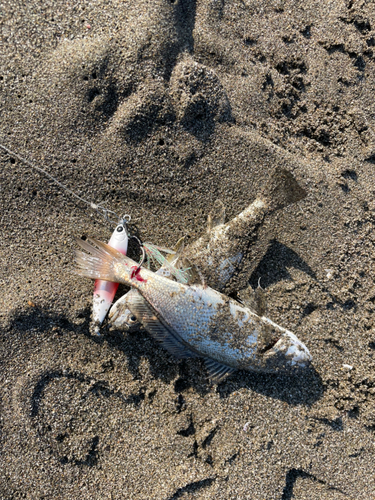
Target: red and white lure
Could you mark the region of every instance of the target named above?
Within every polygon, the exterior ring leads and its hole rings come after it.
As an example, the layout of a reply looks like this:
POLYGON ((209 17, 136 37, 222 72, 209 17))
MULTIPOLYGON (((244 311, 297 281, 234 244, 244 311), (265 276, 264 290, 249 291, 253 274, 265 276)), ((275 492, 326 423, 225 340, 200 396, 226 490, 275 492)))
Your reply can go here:
MULTIPOLYGON (((119 285, 120 284, 112 282, 96 279, 94 285, 93 300, 92 319, 91 330, 93 334, 100 335, 100 327, 107 313, 110 308, 119 285)), ((116 249, 124 255, 127 253, 129 236, 127 225, 128 220, 125 218, 119 222, 114 231, 108 243, 108 245, 116 249)))

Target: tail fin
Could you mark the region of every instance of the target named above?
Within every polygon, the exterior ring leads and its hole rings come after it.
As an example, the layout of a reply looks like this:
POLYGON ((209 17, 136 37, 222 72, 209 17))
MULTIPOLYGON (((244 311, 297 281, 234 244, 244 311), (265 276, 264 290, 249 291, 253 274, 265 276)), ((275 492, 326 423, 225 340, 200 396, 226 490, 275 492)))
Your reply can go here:
POLYGON ((284 169, 276 168, 272 174, 270 179, 265 186, 260 196, 265 200, 267 205, 271 210, 275 210, 283 208, 291 204, 301 200, 306 197, 307 193, 297 182, 292 173, 284 169))
POLYGON ((131 281, 130 275, 132 266, 137 266, 137 263, 125 256, 115 249, 106 244, 94 239, 87 238, 87 241, 77 239, 76 243, 92 255, 79 251, 75 251, 76 261, 77 266, 76 271, 79 275, 90 278, 122 283, 130 285, 131 281), (118 263, 121 267, 120 271, 118 263))

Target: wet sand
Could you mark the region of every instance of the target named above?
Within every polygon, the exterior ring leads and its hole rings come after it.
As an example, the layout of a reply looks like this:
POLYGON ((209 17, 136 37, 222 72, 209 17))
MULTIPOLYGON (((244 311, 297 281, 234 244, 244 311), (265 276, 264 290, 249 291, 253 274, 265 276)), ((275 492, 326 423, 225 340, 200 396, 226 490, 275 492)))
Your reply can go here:
POLYGON ((374 85, 375 6, 368 2, 333 1, 325 2, 190 0, 140 0, 129 2, 7 2, 1 10, 0 142, 45 169, 84 198, 132 216, 132 230, 145 240, 172 247, 184 234, 193 241, 205 231, 207 215, 216 199, 223 200, 229 220, 255 199, 275 165, 289 169, 308 193, 304 200, 272 215, 262 226, 253 254, 259 262, 254 271, 251 262, 237 278, 237 290, 261 280, 268 302, 268 317, 291 330, 309 347, 314 362, 308 371, 292 376, 237 372, 216 386, 209 383, 201 360, 176 361, 143 331, 125 334, 103 327, 101 338, 91 337, 89 327, 93 283, 73 274, 74 237, 91 236, 107 242, 112 229, 86 207, 40 174, 0 151, 1 220, 0 261, 2 298, 0 308, 0 499, 224 499, 375 499, 374 461, 375 403, 374 259, 375 181, 374 85))

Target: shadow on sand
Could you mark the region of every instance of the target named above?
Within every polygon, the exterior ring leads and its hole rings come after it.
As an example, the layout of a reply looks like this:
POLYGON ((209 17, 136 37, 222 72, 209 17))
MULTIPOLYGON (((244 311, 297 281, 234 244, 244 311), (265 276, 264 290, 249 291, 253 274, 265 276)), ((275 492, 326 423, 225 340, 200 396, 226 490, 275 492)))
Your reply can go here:
MULTIPOLYGON (((167 352, 143 329, 129 333, 114 331, 110 332, 107 328, 103 327, 101 336, 91 336, 89 329, 91 310, 87 308, 78 314, 80 325, 64 316, 48 310, 39 308, 34 308, 26 311, 20 311, 14 314, 9 325, 10 334, 31 335, 45 335, 53 329, 58 329, 61 334, 67 334, 71 332, 88 337, 91 342, 101 345, 105 343, 113 350, 121 351, 127 357, 127 368, 135 380, 142 380, 140 366, 143 359, 148 358, 152 376, 168 384, 173 382, 176 394, 181 395, 191 387, 202 396, 215 389, 223 399, 241 388, 246 388, 272 398, 284 401, 291 405, 310 405, 322 397, 324 390, 320 376, 312 366, 293 373, 268 374, 240 371, 236 372, 216 386, 208 380, 203 360, 199 359, 179 360, 167 352)), ((85 369, 83 364, 82 373, 85 369)))

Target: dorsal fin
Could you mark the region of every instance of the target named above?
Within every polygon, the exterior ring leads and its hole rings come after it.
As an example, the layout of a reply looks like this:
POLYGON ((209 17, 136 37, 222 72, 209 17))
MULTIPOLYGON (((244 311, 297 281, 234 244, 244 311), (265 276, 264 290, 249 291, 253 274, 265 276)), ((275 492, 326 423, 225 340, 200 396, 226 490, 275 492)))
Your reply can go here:
POLYGON ((167 261, 173 265, 178 259, 184 249, 185 240, 185 236, 182 236, 177 242, 173 251, 175 253, 171 254, 170 254, 166 257, 167 261))
POLYGON ((207 232, 209 232, 214 228, 219 225, 220 225, 224 224, 225 220, 225 207, 222 201, 218 199, 214 202, 213 207, 211 211, 208 216, 208 219, 207 224, 208 222, 207 232))
POLYGON ((205 363, 208 373, 209 379, 215 383, 218 383, 227 375, 232 373, 236 370, 221 363, 209 358, 205 358, 205 363))
POLYGON ((241 302, 247 307, 254 312, 259 316, 263 316, 265 314, 267 307, 267 303, 264 291, 259 285, 255 291, 254 291, 250 285, 249 287, 239 292, 238 296, 241 302))
POLYGON ((197 355, 186 346, 176 332, 160 318, 155 310, 151 306, 142 296, 141 294, 134 289, 132 289, 128 295, 128 306, 130 310, 143 325, 153 338, 162 344, 164 348, 174 355, 179 358, 187 358, 196 357, 197 355))

